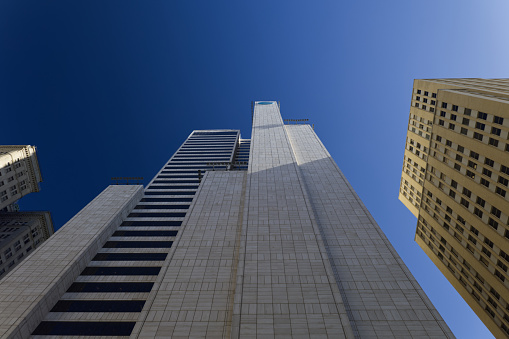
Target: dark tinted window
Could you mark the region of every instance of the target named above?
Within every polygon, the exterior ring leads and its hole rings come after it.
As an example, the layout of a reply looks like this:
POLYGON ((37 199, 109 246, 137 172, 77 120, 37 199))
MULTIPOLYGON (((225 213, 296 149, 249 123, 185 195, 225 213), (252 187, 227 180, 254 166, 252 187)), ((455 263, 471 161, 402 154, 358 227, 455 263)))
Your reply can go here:
POLYGON ((144 218, 151 217, 185 217, 186 213, 184 212, 163 212, 159 213, 155 212, 149 212, 147 213, 132 213, 128 215, 128 217, 133 218, 141 218, 146 217, 144 218))
POLYGON ((152 185, 147 188, 148 189, 197 189, 198 187, 199 186, 189 185, 152 185))
POLYGON ((168 205, 164 204, 166 205, 138 205, 134 208, 137 209, 188 209, 190 205, 168 205))
POLYGON ((152 191, 147 191, 146 190, 145 195, 193 195, 196 193, 193 191, 152 191))
POLYGON ((141 300, 129 300, 131 301, 119 300, 60 300, 51 310, 51 312, 141 312, 145 301, 141 300))
POLYGON ((129 336, 131 333, 136 323, 134 322, 81 322, 61 321, 63 322, 55 321, 42 321, 32 334, 33 335, 57 335, 78 336, 82 335, 85 336, 129 336))
POLYGON ((176 236, 178 232, 176 231, 125 231, 119 230, 115 232, 114 232, 113 236, 118 236, 127 237, 131 236, 135 237, 144 236, 149 236, 153 237, 160 236, 167 236, 171 237, 176 236))
POLYGON ((173 241, 107 241, 103 248, 171 248, 173 241))
POLYGON ((120 225, 123 226, 172 226, 180 226, 182 222, 183 221, 175 221, 169 220, 167 221, 125 221, 120 225))
POLYGON ((86 267, 80 275, 158 275, 161 267, 86 267))
POLYGON ((193 198, 143 198, 142 197, 141 202, 192 202, 193 198))
POLYGON ((149 283, 143 282, 139 283, 131 282, 119 282, 103 283, 89 282, 85 283, 86 282, 81 282, 77 283, 73 283, 67 292, 150 292, 154 283, 150 282, 149 283))
POLYGON ((91 260, 96 261, 165 261, 167 254, 165 253, 99 253, 91 260))

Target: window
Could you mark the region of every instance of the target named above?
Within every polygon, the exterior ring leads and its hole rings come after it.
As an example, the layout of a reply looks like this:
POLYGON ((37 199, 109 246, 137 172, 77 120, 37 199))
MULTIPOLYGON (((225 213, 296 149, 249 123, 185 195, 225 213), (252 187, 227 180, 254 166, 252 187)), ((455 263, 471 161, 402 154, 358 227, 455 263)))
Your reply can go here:
POLYGON ((442 117, 446 117, 446 112, 445 111, 441 111, 440 116, 442 117))
POLYGON ((483 213, 479 208, 475 207, 474 210, 474 214, 480 218, 482 218, 483 214, 483 213))
POLYGON ((467 208, 469 207, 469 203, 466 199, 462 198, 461 197, 460 203, 467 208))
POLYGON ((467 135, 468 134, 468 130, 467 129, 462 127, 460 130, 460 133, 464 135, 467 135))
POLYGON ((475 128, 477 129, 484 130, 485 128, 485 124, 477 122, 476 121, 476 125, 475 128))
POLYGON ((470 198, 471 196, 471 191, 464 187, 462 193, 463 194, 468 197, 470 198))
POLYGON ((498 136, 502 135, 501 134, 501 129, 493 127, 492 126, 491 133, 498 136))
POLYGON ((450 196, 454 199, 456 195, 454 191, 451 189, 450 188, 449 195, 450 196))
POLYGON ((506 186, 508 186, 509 182, 509 180, 504 177, 500 176, 499 175, 498 182, 499 183, 500 183, 506 186))
POLYGON ((494 166, 494 161, 489 158, 486 157, 484 163, 489 166, 492 167, 494 166))
POLYGON ((456 105, 452 105, 452 111, 458 111, 458 106, 456 105))
POLYGON ((477 160, 479 159, 479 154, 473 151, 470 151, 470 157, 471 157, 477 160))
POLYGON ((12 256, 12 252, 11 248, 8 248, 8 249, 4 251, 4 254, 7 260, 9 258, 12 256))
POLYGON ((474 179, 475 178, 475 174, 472 172, 468 170, 466 172, 467 177, 474 179))
POLYGON ((469 121, 471 121, 467 118, 463 118, 462 120, 462 124, 469 126, 467 125, 469 125, 469 121))
POLYGON ((439 119, 439 124, 440 126, 444 126, 444 120, 439 119))
POLYGON ((464 152, 464 147, 459 145, 458 144, 457 149, 458 151, 462 153, 464 152))
POLYGON ((451 186, 457 189, 457 182, 455 180, 451 180, 451 186))
POLYGON ((483 207, 485 206, 485 200, 479 197, 477 197, 476 202, 479 205, 483 207))
POLYGON ((478 168, 477 167, 477 164, 472 161, 469 160, 468 162, 468 166, 474 169, 478 168))
POLYGON ((504 120, 504 118, 496 116, 494 116, 493 122, 497 124, 498 124, 502 125, 504 120))
POLYGON ((473 137, 478 140, 482 141, 483 139, 483 135, 479 133, 475 132, 474 133, 473 137))
POLYGON ((491 145, 497 147, 498 147, 499 141, 495 139, 490 137, 489 140, 489 145, 491 145))
POLYGON ((437 94, 436 93, 432 93, 432 98, 436 98, 437 96, 437 94))
POLYGON ((425 96, 429 96, 429 92, 427 91, 425 91, 424 94, 425 96))
POLYGON ((425 103, 429 102, 428 101, 428 99, 424 98, 423 101, 425 103))
POLYGON ((440 142, 442 141, 442 137, 437 135, 436 138, 437 141, 440 142))
POLYGON ((436 103, 436 101, 435 100, 431 100, 431 105, 435 105, 436 103))
POLYGON ((416 100, 419 101, 420 101, 420 96, 416 96, 416 100))
POLYGON ((446 102, 442 102, 442 106, 440 107, 445 108, 447 109, 447 103, 446 102))
POLYGON ((19 251, 21 248, 21 244, 19 240, 14 243, 15 249, 15 251, 19 251))
POLYGON ((489 177, 491 177, 492 173, 493 172, 487 169, 488 168, 483 168, 483 175, 485 175, 489 177))
POLYGON ((454 169, 458 171, 462 170, 461 169, 461 166, 459 164, 455 163, 454 165, 454 169))
POLYGON ((467 108, 465 108, 464 111, 464 115, 470 116, 471 114, 471 109, 467 108))
POLYGON ((495 215, 498 218, 500 218, 501 214, 501 211, 495 207, 493 205, 491 209, 491 214, 495 215))
POLYGON ((456 155, 456 161, 462 162, 462 158, 463 159, 461 155, 457 154, 456 155))
POLYGON ((506 191, 503 189, 497 186, 495 190, 495 192, 503 197, 507 196, 506 195, 506 191))
POLYGON ((419 107, 419 103, 416 102, 414 105, 415 107, 419 107))
POLYGON ((488 187, 489 187, 490 183, 489 185, 489 181, 485 180, 487 179, 481 178, 480 183, 485 186, 488 187))
POLYGON ((450 147, 452 147, 452 142, 450 140, 446 140, 446 145, 450 147))
POLYGON ((482 112, 478 112, 478 118, 483 120, 487 120, 487 114, 482 112))
POLYGON ((421 94, 421 90, 419 88, 417 91, 417 94, 421 94))
POLYGON ((427 106, 426 105, 422 105, 421 109, 426 110, 427 106))

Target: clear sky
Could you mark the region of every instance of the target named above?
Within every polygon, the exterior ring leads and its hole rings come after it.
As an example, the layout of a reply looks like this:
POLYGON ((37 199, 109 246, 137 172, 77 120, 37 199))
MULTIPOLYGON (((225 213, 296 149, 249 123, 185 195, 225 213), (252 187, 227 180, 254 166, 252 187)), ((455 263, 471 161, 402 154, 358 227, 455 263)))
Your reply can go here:
POLYGON ((193 129, 239 128, 244 138, 250 138, 250 101, 255 100, 279 100, 283 118, 309 118, 319 136, 407 265, 458 338, 491 338, 490 333, 435 267, 414 241, 416 220, 397 199, 413 78, 485 77, 509 77, 508 4, 505 0, 479 1, 411 1, 407 0, 375 1, 135 1, 1 0, 0 8, 0 144, 36 144, 43 175, 42 192, 28 196, 21 201, 22 209, 51 210, 56 228, 60 227, 106 187, 114 176, 143 176, 147 184, 193 129))

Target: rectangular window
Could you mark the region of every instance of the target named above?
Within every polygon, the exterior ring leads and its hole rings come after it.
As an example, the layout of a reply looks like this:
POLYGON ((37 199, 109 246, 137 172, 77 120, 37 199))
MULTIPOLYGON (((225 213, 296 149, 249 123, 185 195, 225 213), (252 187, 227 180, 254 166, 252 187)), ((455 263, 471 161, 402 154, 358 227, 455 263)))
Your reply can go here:
POLYGON ((467 108, 465 108, 464 111, 464 115, 469 116, 471 115, 471 109, 467 108))
POLYGON ((479 197, 477 197, 476 202, 479 205, 483 207, 485 206, 485 200, 479 197))
POLYGON ((478 118, 483 120, 487 120, 487 114, 482 112, 478 112, 478 118))
POLYGON ((446 145, 450 147, 452 147, 452 141, 448 140, 446 140, 446 145))
POLYGON ((441 111, 440 116, 442 117, 446 117, 446 112, 445 111, 441 111))
POLYGON ((498 147, 499 141, 495 139, 490 137, 489 140, 489 145, 491 145, 497 147, 498 147))
POLYGON ((421 90, 419 88, 417 91, 417 94, 421 94, 421 90))
POLYGON ((469 121, 471 121, 467 118, 463 118, 462 120, 462 124, 469 126, 467 125, 469 125, 469 121))
POLYGON ((479 154, 475 152, 471 151, 470 152, 470 157, 471 157, 477 160, 479 159, 479 154))
POLYGON ((494 120, 493 121, 494 123, 502 125, 503 124, 504 118, 496 116, 494 116, 494 120))
POLYGON ((467 177, 474 179, 475 178, 475 174, 472 172, 468 170, 466 172, 467 177))
POLYGON ((494 166, 494 161, 486 157, 484 163, 489 166, 492 167, 494 166))
POLYGON ((495 192, 503 197, 507 196, 506 195, 506 191, 503 189, 497 186, 495 190, 495 192))
POLYGON ((509 180, 501 176, 499 176, 498 181, 498 183, 500 183, 506 186, 508 186, 509 182, 509 180))
POLYGON ((446 102, 442 102, 442 106, 440 107, 447 109, 447 103, 446 102))
POLYGON ((468 162, 468 166, 474 169, 478 168, 477 167, 477 164, 472 161, 469 160, 468 162))
POLYGON ((481 178, 480 183, 485 186, 488 187, 489 187, 490 183, 489 185, 489 181, 483 178, 481 178))
POLYGON ((452 187, 457 189, 457 182, 455 180, 451 180, 451 185, 452 187))
POLYGON ((439 119, 439 124, 440 126, 444 126, 444 120, 439 119))
POLYGON ((458 111, 458 106, 456 105, 452 105, 452 111, 458 111))
POLYGON ((479 133, 475 132, 474 133, 473 137, 478 140, 482 141, 483 139, 483 135, 479 133))
POLYGON ((467 129, 462 127, 460 130, 460 133, 464 135, 467 135, 468 134, 468 130, 467 129))
POLYGON ((454 165, 454 169, 460 171, 461 170, 461 166, 459 164, 455 163, 454 165))
POLYGON ((470 198, 471 196, 471 191, 464 187, 462 193, 464 195, 470 198))
POLYGON ((493 205, 491 209, 491 214, 495 215, 498 218, 500 218, 501 214, 501 211, 495 207, 493 205))
POLYGON ((476 124, 475 128, 477 129, 484 130, 485 128, 485 124, 478 122, 476 122, 476 124))
POLYGON ((491 133, 498 136, 502 135, 501 134, 501 129, 493 127, 492 126, 491 133))
POLYGON ((474 214, 480 218, 482 218, 483 214, 483 212, 479 209, 476 207, 474 209, 474 214))
POLYGON ((461 197, 460 203, 467 208, 469 207, 469 203, 466 199, 462 198, 461 197))
POLYGON ((462 162, 462 158, 463 159, 461 155, 457 154, 456 155, 456 160, 460 162, 462 162))
POLYGON ((436 98, 437 96, 437 94, 436 93, 432 93, 432 98, 436 98))

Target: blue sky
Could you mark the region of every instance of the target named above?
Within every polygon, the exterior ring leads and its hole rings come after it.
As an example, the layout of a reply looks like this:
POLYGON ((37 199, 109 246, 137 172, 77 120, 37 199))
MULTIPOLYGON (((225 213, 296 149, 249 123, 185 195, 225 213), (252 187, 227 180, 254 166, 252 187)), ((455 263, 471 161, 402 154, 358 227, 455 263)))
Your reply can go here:
POLYGON ((507 1, 314 1, 201 1, 42 1, 2 0, 0 4, 0 110, 3 123, 0 144, 31 144, 37 146, 44 179, 41 192, 21 200, 22 209, 51 210, 56 227, 60 227, 108 185, 112 176, 144 176, 146 184, 193 129, 229 128, 240 129, 246 139, 250 134, 250 101, 255 100, 279 100, 283 118, 309 118, 319 136, 407 265, 458 338, 491 338, 488 331, 413 240, 416 220, 397 199, 413 78, 484 77, 509 77, 508 6, 507 1))

